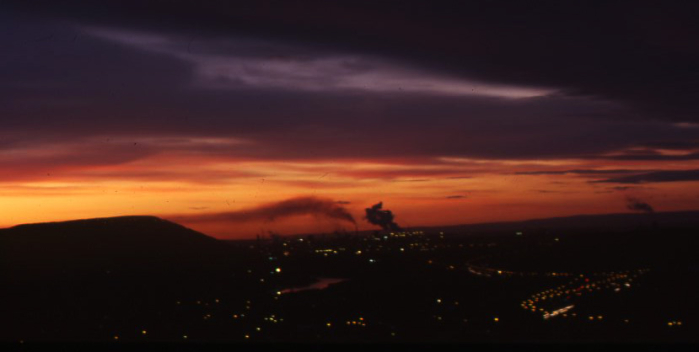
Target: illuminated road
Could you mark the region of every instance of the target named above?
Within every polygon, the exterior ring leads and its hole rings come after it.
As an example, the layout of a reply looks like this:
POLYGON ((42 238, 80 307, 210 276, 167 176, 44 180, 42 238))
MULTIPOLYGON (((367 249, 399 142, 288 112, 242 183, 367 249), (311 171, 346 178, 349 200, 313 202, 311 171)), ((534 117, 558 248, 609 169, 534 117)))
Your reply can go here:
MULTIPOLYGON (((541 314, 543 319, 548 319, 556 317, 577 317, 575 312, 570 313, 576 305, 570 303, 585 295, 589 295, 603 291, 619 292, 623 290, 632 288, 634 280, 641 275, 647 273, 650 269, 643 269, 582 274, 575 274, 564 272, 519 272, 467 264, 467 270, 474 275, 486 277, 527 277, 531 276, 562 277, 571 277, 570 281, 564 284, 534 294, 521 302, 521 307, 533 313, 541 314)), ((595 317, 601 321, 602 316, 595 317)))

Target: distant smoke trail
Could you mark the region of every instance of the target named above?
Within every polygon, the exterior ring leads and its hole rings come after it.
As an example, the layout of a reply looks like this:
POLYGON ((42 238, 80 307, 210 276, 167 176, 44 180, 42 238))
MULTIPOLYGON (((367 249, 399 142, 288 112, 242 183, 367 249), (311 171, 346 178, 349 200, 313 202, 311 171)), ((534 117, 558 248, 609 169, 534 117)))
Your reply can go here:
POLYGON ((213 213, 197 215, 187 215, 172 217, 172 219, 190 223, 203 222, 243 222, 259 220, 269 221, 273 221, 280 218, 302 215, 317 215, 339 220, 350 222, 356 224, 352 215, 340 204, 335 201, 328 199, 313 197, 299 197, 264 205, 250 209, 231 212, 213 213))
POLYGON ((379 203, 374 205, 370 208, 366 208, 366 220, 370 223, 382 227, 382 229, 389 231, 398 231, 402 229, 393 221, 394 217, 393 213, 389 210, 381 210, 383 205, 381 201, 379 203))
POLYGON ((653 207, 647 203, 637 198, 633 197, 628 197, 627 200, 627 207, 629 210, 642 212, 649 213, 653 213, 654 211, 653 207))

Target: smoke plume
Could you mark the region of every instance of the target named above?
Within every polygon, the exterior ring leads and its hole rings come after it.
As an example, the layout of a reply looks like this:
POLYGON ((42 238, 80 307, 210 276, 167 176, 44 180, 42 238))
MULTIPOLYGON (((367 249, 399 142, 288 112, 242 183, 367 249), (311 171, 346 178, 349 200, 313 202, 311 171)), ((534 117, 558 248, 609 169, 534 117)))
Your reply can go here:
POLYGON ((314 197, 297 197, 275 203, 266 204, 261 206, 245 210, 241 210, 232 212, 212 213, 199 215, 186 215, 171 218, 189 223, 204 222, 244 222, 260 220, 267 221, 273 221, 280 218, 302 215, 316 215, 349 222, 354 224, 356 223, 353 217, 347 210, 347 209, 333 200, 314 197))
POLYGON ((398 231, 402 229, 393 221, 394 217, 393 213, 389 210, 382 210, 383 204, 384 203, 380 202, 374 205, 370 208, 366 208, 366 219, 369 223, 380 226, 383 229, 389 231, 398 231))
POLYGON ((647 203, 637 198, 633 197, 628 197, 627 200, 627 207, 629 210, 642 212, 649 213, 653 213, 654 211, 653 207, 647 203))

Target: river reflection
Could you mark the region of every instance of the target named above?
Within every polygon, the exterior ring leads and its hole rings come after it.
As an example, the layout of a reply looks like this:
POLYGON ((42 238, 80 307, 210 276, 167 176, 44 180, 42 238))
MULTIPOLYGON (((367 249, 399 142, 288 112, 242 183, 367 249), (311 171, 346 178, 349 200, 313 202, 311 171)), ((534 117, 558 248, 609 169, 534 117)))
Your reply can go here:
POLYGON ((297 292, 309 290, 320 290, 325 289, 331 285, 345 281, 349 279, 337 278, 318 278, 318 281, 312 284, 306 286, 289 288, 279 291, 280 294, 294 293, 297 292))

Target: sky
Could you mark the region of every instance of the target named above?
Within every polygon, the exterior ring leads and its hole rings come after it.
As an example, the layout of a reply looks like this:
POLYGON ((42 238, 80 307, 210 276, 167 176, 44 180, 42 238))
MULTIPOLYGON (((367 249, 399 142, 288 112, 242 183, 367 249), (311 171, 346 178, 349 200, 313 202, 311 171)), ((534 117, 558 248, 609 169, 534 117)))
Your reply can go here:
POLYGON ((157 215, 220 238, 250 238, 261 235, 379 229, 365 220, 365 209, 379 202, 395 214, 395 221, 402 227, 504 221, 572 215, 643 211, 643 207, 629 206, 630 199, 658 211, 699 210, 699 29, 697 4, 631 1, 578 2, 420 1, 189 2, 187 1, 70 1, 2 2, 0 14, 0 228, 25 223, 126 215, 157 215))

